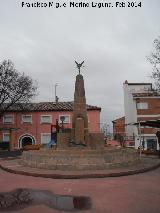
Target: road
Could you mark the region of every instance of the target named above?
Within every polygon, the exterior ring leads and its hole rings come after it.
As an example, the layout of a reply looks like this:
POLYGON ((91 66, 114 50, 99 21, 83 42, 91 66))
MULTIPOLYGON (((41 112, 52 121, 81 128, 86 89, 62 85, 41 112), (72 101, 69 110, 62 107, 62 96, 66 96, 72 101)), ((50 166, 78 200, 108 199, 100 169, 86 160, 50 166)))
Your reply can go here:
MULTIPOLYGON (((48 190, 55 194, 62 195, 72 195, 89 196, 91 199, 92 205, 90 210, 78 211, 80 212, 89 213, 87 212, 98 213, 160 213, 160 168, 146 173, 135 175, 122 177, 95 179, 81 179, 67 180, 63 179, 61 180, 35 177, 19 175, 8 173, 0 169, 0 192, 5 192, 10 191, 14 189, 21 188, 25 188, 43 190, 48 190)), ((22 209, 18 211, 10 211, 13 212, 28 213, 37 211, 38 213, 43 212, 48 213, 55 212, 66 212, 50 208, 42 204, 42 205, 31 206, 27 206, 27 208, 22 209)))

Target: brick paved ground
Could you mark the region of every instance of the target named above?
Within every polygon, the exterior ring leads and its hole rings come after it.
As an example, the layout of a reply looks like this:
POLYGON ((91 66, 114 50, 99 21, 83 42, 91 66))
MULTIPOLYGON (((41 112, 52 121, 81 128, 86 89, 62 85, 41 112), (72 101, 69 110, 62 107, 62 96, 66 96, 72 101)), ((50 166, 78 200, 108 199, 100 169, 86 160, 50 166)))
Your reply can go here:
MULTIPOLYGON (((18 188, 28 188, 45 190, 49 190, 55 194, 68 195, 78 195, 87 196, 91 197, 92 203, 92 209, 84 211, 86 213, 90 212, 97 213, 160 213, 160 167, 159 169, 141 174, 129 176, 111 178, 95 179, 74 179, 70 180, 60 179, 62 180, 55 179, 26 176, 13 174, 0 170, 0 192, 9 191, 18 188)), ((38 213, 65 212, 61 211, 55 210, 43 205, 37 206, 31 206, 27 208, 23 209, 17 212, 23 213, 38 212, 38 213)))

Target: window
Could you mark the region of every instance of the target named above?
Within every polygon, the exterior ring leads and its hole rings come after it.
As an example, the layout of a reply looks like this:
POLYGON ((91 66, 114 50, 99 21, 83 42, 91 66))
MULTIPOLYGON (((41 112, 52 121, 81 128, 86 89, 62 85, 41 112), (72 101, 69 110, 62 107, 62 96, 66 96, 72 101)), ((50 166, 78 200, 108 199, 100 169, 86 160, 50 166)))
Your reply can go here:
POLYGON ((41 144, 46 144, 50 142, 51 138, 51 133, 41 133, 41 144))
POLYGON ((23 115, 22 118, 22 123, 32 123, 32 116, 30 115, 23 115))
POLYGON ((61 121, 62 117, 64 117, 64 122, 63 123, 70 123, 70 115, 59 115, 59 123, 62 123, 62 120, 61 121))
POLYGON ((52 116, 50 115, 41 115, 41 119, 40 122, 43 123, 52 123, 52 116))
POLYGON ((10 140, 10 134, 8 133, 3 133, 3 141, 5 142, 9 142, 10 140))
POLYGON ((137 109, 148 109, 148 103, 144 102, 139 102, 141 103, 137 103, 137 109))
POLYGON ((3 123, 6 124, 13 124, 13 115, 4 115, 3 119, 3 123))

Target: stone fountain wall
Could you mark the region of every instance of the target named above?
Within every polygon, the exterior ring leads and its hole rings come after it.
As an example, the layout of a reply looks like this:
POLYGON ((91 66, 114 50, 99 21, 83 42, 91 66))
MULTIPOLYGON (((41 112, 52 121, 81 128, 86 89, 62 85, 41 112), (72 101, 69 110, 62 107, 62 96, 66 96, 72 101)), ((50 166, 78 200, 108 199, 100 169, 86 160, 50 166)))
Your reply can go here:
POLYGON ((91 150, 81 149, 74 147, 72 147, 72 148, 64 150, 45 150, 35 151, 23 152, 22 158, 23 159, 19 162, 25 166, 26 166, 38 168, 58 170, 69 170, 67 171, 74 170, 100 170, 118 167, 125 166, 133 165, 139 161, 139 156, 136 150, 130 149, 114 149, 110 148, 103 150, 91 150))

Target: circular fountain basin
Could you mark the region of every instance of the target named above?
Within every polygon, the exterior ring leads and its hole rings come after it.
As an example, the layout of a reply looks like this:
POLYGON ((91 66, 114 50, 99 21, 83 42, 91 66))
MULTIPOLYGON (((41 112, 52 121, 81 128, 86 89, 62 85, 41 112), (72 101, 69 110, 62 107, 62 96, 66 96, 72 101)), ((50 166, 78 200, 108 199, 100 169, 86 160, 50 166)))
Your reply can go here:
POLYGON ((70 171, 77 170, 100 170, 121 167, 119 168, 128 166, 133 165, 139 162, 140 160, 139 156, 136 150, 128 148, 113 148, 109 147, 102 150, 80 149, 72 148, 64 150, 41 150, 27 151, 23 152, 20 164, 31 167, 38 168, 56 170, 61 170, 65 171, 72 170, 70 171))

